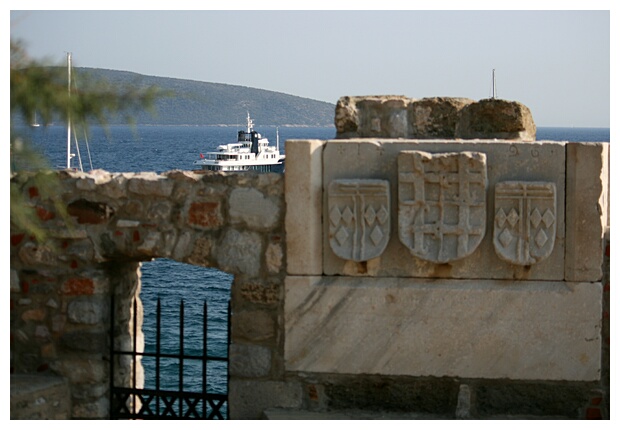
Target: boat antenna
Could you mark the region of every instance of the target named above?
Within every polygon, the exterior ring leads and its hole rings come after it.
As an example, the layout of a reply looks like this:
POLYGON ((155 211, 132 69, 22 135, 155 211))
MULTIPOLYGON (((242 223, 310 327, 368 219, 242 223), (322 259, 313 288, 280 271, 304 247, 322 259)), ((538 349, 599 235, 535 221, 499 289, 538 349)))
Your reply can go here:
POLYGON ((279 154, 279 130, 277 126, 276 128, 276 149, 279 154))
POLYGON ((253 126, 253 122, 251 118, 250 117, 249 111, 247 111, 247 133, 251 133, 253 126))
POLYGON ((492 69, 492 99, 496 99, 497 97, 496 79, 495 76, 495 69, 492 69))

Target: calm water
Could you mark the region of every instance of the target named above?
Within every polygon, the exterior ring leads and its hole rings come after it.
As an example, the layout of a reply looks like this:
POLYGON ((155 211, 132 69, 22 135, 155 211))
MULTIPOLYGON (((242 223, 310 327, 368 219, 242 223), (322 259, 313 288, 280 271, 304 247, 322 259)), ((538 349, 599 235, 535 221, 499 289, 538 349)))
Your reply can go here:
MULTIPOLYGON (((227 305, 230 295, 232 276, 216 270, 187 265, 164 259, 159 259, 142 265, 142 299, 145 313, 144 328, 147 351, 155 351, 155 313, 157 296, 162 299, 162 351, 178 352, 179 302, 185 300, 185 354, 202 354, 202 311, 203 301, 207 301, 209 312, 208 350, 210 355, 226 356, 227 305)), ((218 144, 233 142, 236 138, 237 127, 189 126, 140 126, 133 128, 126 126, 111 126, 106 134, 101 128, 92 127, 89 139, 89 145, 94 168, 115 172, 135 172, 148 171, 163 172, 176 169, 191 170, 193 161, 198 159, 200 153, 215 149, 218 144)), ((66 135, 65 127, 51 126, 27 130, 31 139, 48 157, 52 166, 65 165, 66 135)), ((536 131, 538 140, 609 142, 610 137, 609 128, 540 128, 536 131)), ((279 128, 280 149, 284 153, 284 142, 288 139, 330 139, 335 137, 335 128, 279 128)), ((226 366, 216 362, 208 367, 208 384, 211 392, 221 392, 226 389, 226 366)), ((162 388, 177 389, 179 385, 179 363, 169 358, 161 363, 163 373, 162 388)), ((199 391, 201 386, 200 366, 187 363, 185 367, 183 379, 184 391, 199 391)), ((148 387, 153 387, 154 361, 145 358, 144 363, 148 387)), ((274 145, 276 141, 276 127, 256 127, 274 145)), ((83 138, 81 143, 84 170, 90 170, 83 138)))

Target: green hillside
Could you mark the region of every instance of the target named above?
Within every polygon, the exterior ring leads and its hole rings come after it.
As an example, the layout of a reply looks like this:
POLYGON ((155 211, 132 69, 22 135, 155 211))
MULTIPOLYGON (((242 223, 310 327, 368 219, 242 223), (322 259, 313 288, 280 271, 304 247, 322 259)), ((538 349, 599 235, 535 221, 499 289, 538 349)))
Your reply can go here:
MULTIPOLYGON (((133 85, 138 88, 142 87, 155 86, 171 93, 171 97, 164 97, 155 104, 155 115, 144 112, 133 113, 138 124, 177 125, 244 125, 248 110, 257 125, 333 126, 334 122, 334 104, 294 96, 276 92, 240 86, 142 75, 129 72, 90 68, 76 68, 77 74, 84 73, 94 79, 103 79, 113 84, 124 85, 133 85)), ((118 123, 122 120, 111 118, 110 123, 118 123)))

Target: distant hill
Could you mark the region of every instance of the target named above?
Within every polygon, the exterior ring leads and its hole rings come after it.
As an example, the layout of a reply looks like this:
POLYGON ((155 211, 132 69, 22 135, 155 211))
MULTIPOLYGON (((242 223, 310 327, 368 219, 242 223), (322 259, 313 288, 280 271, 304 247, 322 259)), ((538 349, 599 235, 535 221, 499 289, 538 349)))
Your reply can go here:
MULTIPOLYGON (((173 96, 162 98, 156 102, 155 115, 145 112, 136 112, 134 116, 138 124, 177 125, 244 125, 248 110, 256 125, 334 126, 335 105, 333 104, 276 92, 241 86, 143 75, 130 72, 91 68, 76 68, 77 74, 85 73, 94 79, 103 79, 113 84, 124 85, 133 85, 138 88, 152 86, 172 92, 173 96)), ((110 124, 119 123, 120 119, 110 119, 110 124)))

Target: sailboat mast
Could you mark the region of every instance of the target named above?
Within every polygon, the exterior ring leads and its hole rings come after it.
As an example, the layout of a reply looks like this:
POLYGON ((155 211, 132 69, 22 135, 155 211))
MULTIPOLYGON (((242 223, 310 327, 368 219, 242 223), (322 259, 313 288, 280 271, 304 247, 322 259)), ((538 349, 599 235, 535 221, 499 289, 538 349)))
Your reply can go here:
POLYGON ((71 53, 67 53, 67 59, 68 93, 68 99, 67 122, 67 153, 66 155, 67 169, 71 169, 71 108, 70 104, 71 92, 71 57, 71 53))
POLYGON ((492 69, 492 99, 496 99, 497 95, 496 84, 495 73, 495 69, 492 69))

